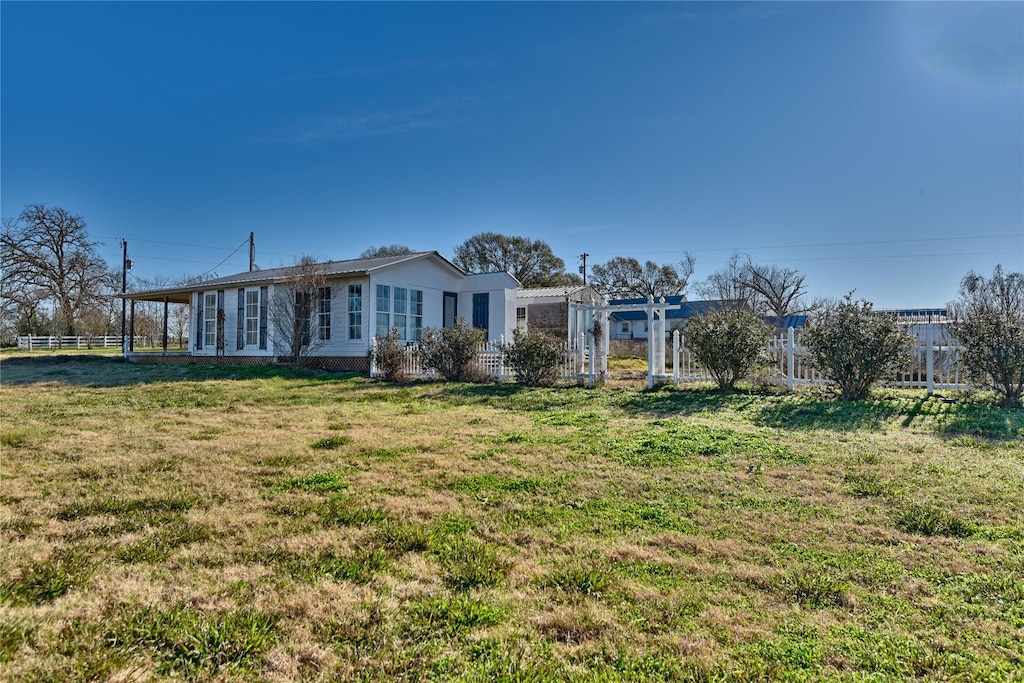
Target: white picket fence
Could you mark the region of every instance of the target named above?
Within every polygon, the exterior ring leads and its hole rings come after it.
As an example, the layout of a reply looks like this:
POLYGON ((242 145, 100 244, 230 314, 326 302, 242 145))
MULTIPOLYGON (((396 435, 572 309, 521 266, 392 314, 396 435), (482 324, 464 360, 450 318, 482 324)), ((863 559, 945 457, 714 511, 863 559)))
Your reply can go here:
MULTIPOLYGON (((85 349, 103 347, 122 347, 122 337, 118 336, 17 336, 17 348, 25 350, 73 348, 78 349, 85 349)), ((139 346, 145 342, 145 338, 137 335, 134 343, 139 346)))
MULTIPOLYGON (((506 364, 501 348, 504 342, 500 340, 481 343, 477 348, 475 365, 484 375, 498 381, 515 380, 515 374, 506 364)), ((424 367, 418 345, 413 343, 405 346, 403 373, 408 377, 418 377, 433 378, 437 374, 424 367)), ((568 379, 576 377, 577 368, 581 366, 580 354, 572 351, 566 341, 563 345, 562 361, 559 367, 558 375, 559 379, 568 379)), ((370 376, 376 378, 382 375, 371 354, 370 376)), ((376 347, 377 339, 373 338, 371 345, 376 347)))
MULTIPOLYGON (((924 389, 930 393, 936 390, 959 390, 971 388, 959 360, 958 348, 943 325, 920 325, 918 330, 910 329, 916 338, 912 362, 896 376, 882 381, 885 387, 924 389)), ((792 328, 773 337, 769 342, 768 351, 772 362, 757 373, 752 379, 772 384, 785 384, 790 390, 799 385, 828 385, 829 380, 811 366, 809 350, 801 342, 801 332, 792 328)), ((714 378, 703 368, 699 366, 685 346, 685 339, 677 330, 673 338, 673 359, 672 380, 674 384, 693 382, 715 382, 714 378)))
MULTIPOLYGON (((894 377, 886 379, 882 384, 889 387, 934 390, 961 390, 970 388, 959 360, 958 348, 943 325, 920 325, 909 329, 916 338, 912 362, 894 377)), ((801 331, 790 329, 771 337, 768 347, 768 355, 772 360, 752 377, 754 381, 783 385, 791 389, 800 386, 826 386, 830 381, 809 363, 809 350, 801 343, 801 331)), ((685 338, 676 330, 668 360, 672 364, 671 374, 661 380, 675 384, 707 382, 715 382, 713 376, 698 364, 685 346, 685 338)), ((563 360, 558 373, 560 379, 593 383, 593 377, 589 375, 588 349, 579 342, 572 347, 567 343, 563 346, 563 360)), ((479 369, 490 378, 500 381, 515 379, 514 373, 505 364, 500 342, 485 342, 478 347, 476 362, 479 369)), ((416 344, 405 348, 404 371, 408 377, 435 377, 434 373, 424 368, 416 344)), ((371 363, 371 377, 382 376, 375 363, 371 363)), ((606 366, 597 358, 598 374, 606 366)))

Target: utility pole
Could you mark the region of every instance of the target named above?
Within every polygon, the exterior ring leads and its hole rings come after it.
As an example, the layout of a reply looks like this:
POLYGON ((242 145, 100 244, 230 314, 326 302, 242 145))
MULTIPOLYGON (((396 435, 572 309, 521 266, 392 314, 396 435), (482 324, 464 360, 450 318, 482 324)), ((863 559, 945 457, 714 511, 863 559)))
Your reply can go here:
POLYGON ((249 272, 253 272, 255 268, 255 251, 254 232, 251 231, 249 237, 249 272))
POLYGON ((127 256, 127 241, 123 238, 121 242, 123 250, 122 273, 122 308, 121 323, 122 353, 124 358, 127 358, 128 344, 127 346, 126 327, 127 301, 125 297, 127 286, 128 254, 127 256))
POLYGON ((582 276, 584 287, 586 284, 586 262, 589 254, 585 252, 578 257, 582 260, 582 265, 580 266, 579 271, 582 276))

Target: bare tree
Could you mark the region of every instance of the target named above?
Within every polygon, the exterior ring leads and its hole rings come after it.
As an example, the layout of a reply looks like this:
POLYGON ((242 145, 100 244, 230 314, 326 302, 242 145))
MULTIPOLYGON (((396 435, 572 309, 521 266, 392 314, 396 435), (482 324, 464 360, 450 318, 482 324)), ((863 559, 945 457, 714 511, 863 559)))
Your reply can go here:
POLYGON ((739 276, 739 284, 753 294, 750 300, 756 313, 775 316, 778 322, 787 316, 805 313, 813 309, 813 305, 805 300, 806 288, 804 282, 806 276, 796 270, 773 265, 761 265, 755 264, 748 258, 739 276))
POLYGON ((380 258, 394 256, 402 256, 415 253, 411 248, 405 245, 396 244, 371 247, 366 249, 360 255, 360 259, 380 258))
POLYGON ((660 265, 650 260, 641 265, 637 259, 629 257, 615 257, 606 263, 593 266, 591 273, 591 284, 609 299, 660 297, 684 294, 694 270, 695 259, 687 252, 684 258, 679 264, 670 264, 660 265))
POLYGON ((719 270, 712 273, 703 281, 695 285, 694 289, 701 298, 707 300, 734 301, 748 306, 753 293, 742 282, 742 276, 744 268, 744 262, 739 252, 733 252, 725 266, 719 270))
POLYGON ((116 278, 96 251, 97 243, 88 240, 86 224, 82 218, 58 207, 49 208, 42 204, 34 204, 26 207, 17 220, 5 220, 0 235, 0 268, 3 272, 3 294, 16 300, 30 290, 43 290, 54 303, 54 326, 56 335, 74 334, 83 312, 114 291, 116 278))
POLYGON ((289 361, 301 366, 312 353, 328 341, 322 337, 317 322, 319 305, 326 293, 327 279, 326 265, 317 262, 312 256, 304 256, 295 264, 292 276, 286 282, 274 284, 272 299, 269 305, 269 319, 275 340, 275 347, 282 350, 289 361))

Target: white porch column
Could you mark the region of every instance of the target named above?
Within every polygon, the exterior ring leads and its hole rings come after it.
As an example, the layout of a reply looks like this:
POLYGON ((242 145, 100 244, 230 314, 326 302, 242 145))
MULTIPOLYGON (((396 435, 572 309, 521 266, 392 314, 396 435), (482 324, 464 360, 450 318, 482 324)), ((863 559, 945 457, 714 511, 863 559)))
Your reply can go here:
POLYGON ((790 392, 794 389, 795 381, 795 369, 794 365, 795 357, 795 330, 791 325, 787 332, 787 388, 790 392))
POLYGON ((678 386, 680 373, 679 369, 680 363, 680 355, 681 337, 680 332, 677 328, 673 333, 673 386, 678 386))

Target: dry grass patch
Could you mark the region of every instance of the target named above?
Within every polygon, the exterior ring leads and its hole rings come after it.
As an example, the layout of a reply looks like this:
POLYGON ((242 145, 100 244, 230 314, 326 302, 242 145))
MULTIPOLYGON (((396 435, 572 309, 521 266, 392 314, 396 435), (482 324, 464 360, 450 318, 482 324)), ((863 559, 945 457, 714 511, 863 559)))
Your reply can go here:
POLYGON ((789 680, 933 678, 1011 680, 1024 658, 1024 598, 1017 589, 1024 553, 1024 512, 1018 502, 1024 479, 1024 416, 976 403, 948 404, 885 394, 852 406, 832 404, 810 395, 614 387, 596 390, 420 383, 383 386, 358 378, 260 368, 154 368, 72 361, 17 368, 18 382, 0 385, 0 540, 0 680, 212 679, 306 680, 789 680))

